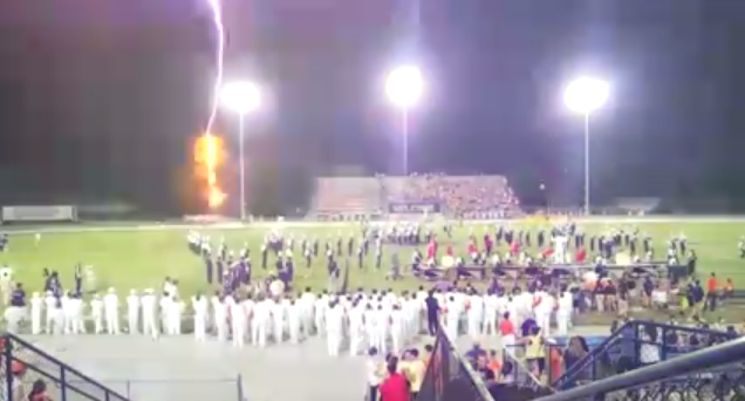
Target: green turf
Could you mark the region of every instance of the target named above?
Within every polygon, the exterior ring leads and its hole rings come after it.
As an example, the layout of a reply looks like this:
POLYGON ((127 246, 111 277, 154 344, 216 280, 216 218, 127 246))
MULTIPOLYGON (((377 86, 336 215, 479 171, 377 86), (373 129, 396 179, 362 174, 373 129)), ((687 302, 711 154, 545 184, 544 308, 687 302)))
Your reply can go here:
MULTIPOLYGON (((33 234, 12 234, 10 250, 0 254, 0 265, 6 264, 13 268, 15 280, 23 282, 29 290, 39 289, 42 284, 41 272, 44 267, 59 270, 66 286, 71 284, 73 266, 78 262, 94 266, 99 288, 114 286, 121 291, 130 289, 159 288, 165 275, 179 278, 182 295, 188 295, 199 290, 209 290, 205 280, 203 263, 187 250, 185 229, 155 231, 84 232, 70 233, 44 233, 37 248, 33 234)), ((670 236, 683 233, 688 237, 690 246, 697 251, 699 258, 699 275, 715 272, 721 277, 732 277, 736 285, 745 282, 745 260, 740 259, 736 248, 738 240, 745 230, 742 223, 715 223, 681 222, 677 223, 649 223, 637 224, 641 231, 653 237, 657 254, 662 255, 670 236)), ((255 277, 266 274, 258 265, 258 253, 263 236, 269 228, 245 228, 241 229, 210 229, 202 231, 215 242, 224 237, 230 248, 237 251, 247 242, 252 252, 255 277)), ((357 258, 350 258, 350 283, 352 287, 363 286, 367 288, 379 287, 410 288, 420 283, 411 277, 392 284, 384 280, 384 271, 375 271, 371 255, 364 270, 357 269, 357 258)), ((300 260, 296 269, 296 287, 310 286, 318 290, 328 286, 324 258, 320 257, 315 260, 311 269, 306 269, 300 260)), ((310 227, 285 228, 284 232, 298 239, 304 236, 321 238, 321 244, 329 238, 333 240, 341 233, 345 240, 351 231, 357 234, 357 226, 340 227, 319 225, 310 227)), ((463 253, 470 227, 457 227, 453 238, 454 251, 463 253)), ((629 225, 586 223, 581 225, 588 234, 614 227, 633 227, 629 225)), ((481 235, 486 228, 493 232, 493 225, 472 225, 475 234, 481 235)), ((409 260, 411 247, 400 252, 402 263, 409 260)), ((536 229, 534 225, 525 224, 526 228, 536 229)), ((385 252, 390 252, 393 246, 388 246, 385 252)), ((385 254, 384 264, 390 259, 385 254)))

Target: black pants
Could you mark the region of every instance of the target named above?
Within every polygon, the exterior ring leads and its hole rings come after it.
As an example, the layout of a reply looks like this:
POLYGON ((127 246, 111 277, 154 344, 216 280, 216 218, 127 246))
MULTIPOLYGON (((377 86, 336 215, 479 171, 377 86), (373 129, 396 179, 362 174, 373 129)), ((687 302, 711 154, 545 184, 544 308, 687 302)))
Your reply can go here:
POLYGON ((708 308, 705 308, 712 312, 716 310, 717 302, 717 294, 715 293, 711 293, 711 292, 707 294, 707 300, 708 308))
POLYGON ((378 401, 378 386, 369 386, 368 391, 368 401, 378 401))
POLYGON ((433 336, 437 334, 438 328, 438 316, 435 314, 428 314, 427 318, 428 322, 428 328, 429 334, 433 336))

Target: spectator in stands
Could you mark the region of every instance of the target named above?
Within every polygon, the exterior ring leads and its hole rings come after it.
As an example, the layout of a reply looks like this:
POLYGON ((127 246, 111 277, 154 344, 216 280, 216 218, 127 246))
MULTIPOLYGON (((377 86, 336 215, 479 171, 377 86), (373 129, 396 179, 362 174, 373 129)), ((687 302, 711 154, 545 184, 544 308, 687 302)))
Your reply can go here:
POLYGON ((715 273, 712 272, 708 280, 707 285, 707 289, 706 300, 707 304, 706 308, 710 311, 716 311, 717 294, 718 286, 718 281, 715 273))
POLYGON ((537 326, 534 326, 531 331, 530 335, 525 339, 526 353, 526 359, 533 373, 536 377, 540 377, 545 370, 546 356, 545 341, 541 333, 541 328, 537 326))
POLYGON ((420 356, 418 350, 415 348, 410 351, 409 355, 411 359, 407 368, 408 373, 407 376, 409 378, 412 400, 416 399, 421 388, 426 372, 426 365, 424 361, 420 356))
POLYGON ((658 343, 658 333, 656 328, 652 326, 643 326, 639 338, 641 342, 639 359, 642 365, 646 366, 660 362, 661 358, 660 353, 660 346, 658 343))
POLYGON ((388 376, 380 387, 381 401, 409 401, 409 384, 404 375, 398 372, 398 357, 392 357, 387 363, 387 368, 388 376))
POLYGON ((563 354, 561 350, 556 346, 551 346, 549 353, 549 361, 550 365, 549 372, 550 375, 549 380, 550 383, 554 383, 557 379, 563 375, 564 369, 563 370, 564 363, 563 354))
POLYGON ((51 401, 51 398, 48 396, 46 383, 42 379, 37 379, 33 384, 30 392, 28 397, 28 401, 51 401))
POLYGON ((511 360, 507 359, 502 366, 498 380, 498 382, 504 385, 513 385, 515 382, 515 373, 514 364, 511 360))
MULTIPOLYGON (((576 364, 584 358, 588 354, 589 350, 586 349, 579 337, 574 336, 570 338, 566 350, 563 355, 564 365, 564 369, 568 372, 574 368, 576 364)), ((582 380, 585 376, 579 371, 578 374, 574 376, 574 380, 582 380)), ((574 383, 570 383, 569 386, 574 388, 574 383)))
POLYGON ((433 345, 429 344, 426 344, 424 348, 425 353, 423 357, 424 364, 428 367, 430 360, 431 360, 434 349, 433 345))
POLYGON ((384 370, 382 364, 378 357, 378 353, 377 348, 373 347, 368 350, 368 359, 366 365, 367 370, 368 392, 368 401, 377 401, 378 399, 379 387, 383 379, 384 370))
POLYGON ((8 401, 25 401, 26 399, 25 390, 23 384, 23 379, 25 375, 26 371, 26 367, 24 364, 17 361, 13 361, 11 365, 12 373, 12 382, 11 386, 10 391, 6 390, 4 394, 12 394, 12 399, 8 401))
POLYGON ((489 356, 488 367, 493 371, 495 375, 498 375, 501 370, 502 364, 501 359, 498 354, 497 350, 493 349, 491 350, 490 351, 489 356))

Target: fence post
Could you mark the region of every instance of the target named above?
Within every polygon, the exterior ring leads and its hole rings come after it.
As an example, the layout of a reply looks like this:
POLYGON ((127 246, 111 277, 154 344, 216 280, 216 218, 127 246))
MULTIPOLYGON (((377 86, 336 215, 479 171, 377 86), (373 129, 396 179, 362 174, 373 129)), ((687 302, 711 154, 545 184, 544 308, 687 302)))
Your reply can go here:
POLYGON ((12 370, 12 342, 8 335, 3 335, 4 348, 3 352, 4 362, 6 387, 8 395, 8 400, 13 400, 14 396, 13 392, 14 376, 12 370))
POLYGON ((242 380, 242 374, 238 374, 237 379, 237 381, 238 401, 246 401, 244 397, 243 387, 242 380))
POLYGON ((64 365, 60 365, 60 377, 61 395, 62 401, 67 401, 67 387, 66 380, 65 367, 64 365))

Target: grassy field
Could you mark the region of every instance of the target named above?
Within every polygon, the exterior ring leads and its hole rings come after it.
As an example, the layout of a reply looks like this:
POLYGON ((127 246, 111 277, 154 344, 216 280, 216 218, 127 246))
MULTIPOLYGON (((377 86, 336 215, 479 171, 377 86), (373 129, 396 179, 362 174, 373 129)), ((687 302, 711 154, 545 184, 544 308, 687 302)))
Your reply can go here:
MULTIPOLYGON (((42 268, 47 267, 60 271, 64 285, 71 286, 73 266, 78 262, 94 266, 99 289, 114 286, 121 291, 130 289, 159 288, 165 275, 179 278, 183 294, 188 295, 196 291, 208 290, 202 261, 187 250, 186 240, 187 229, 137 231, 107 231, 51 233, 43 233, 38 246, 33 233, 12 233, 9 250, 0 254, 0 264, 13 267, 15 280, 22 282, 30 291, 42 287, 42 268)), ((580 226, 588 234, 618 227, 629 229, 635 226, 653 237, 657 255, 662 255, 671 236, 685 234, 689 240, 690 247, 698 251, 700 276, 714 271, 721 277, 732 277, 737 285, 745 282, 745 260, 738 258, 737 243, 745 228, 743 223, 728 223, 680 222, 676 223, 646 223, 634 225, 627 224, 585 223, 580 226)), ((212 238, 213 243, 224 238, 229 247, 237 251, 246 243, 252 251, 255 278, 268 273, 258 267, 259 250, 264 236, 270 227, 253 227, 225 229, 209 228, 200 231, 212 238)), ((419 286, 419 280, 409 278, 392 284, 384 279, 385 268, 381 271, 375 270, 371 254, 366 269, 358 270, 356 257, 350 258, 350 283, 352 287, 381 288, 391 286, 397 289, 419 286)), ((345 240, 352 233, 357 234, 359 229, 353 225, 341 227, 319 225, 283 228, 284 235, 292 235, 297 239, 304 237, 320 239, 322 250, 324 241, 334 241, 341 234, 345 240)), ((318 290, 327 287, 327 277, 324 258, 320 257, 314 260, 312 268, 307 270, 301 262, 296 268, 296 286, 310 286, 318 290)), ((471 230, 479 236, 486 230, 494 232, 494 224, 456 227, 452 242, 455 252, 464 253, 468 234, 471 230)), ((401 262, 408 262, 412 247, 400 250, 401 262)), ((537 230, 536 226, 525 223, 524 229, 537 230)), ((441 243, 447 244, 444 235, 440 235, 441 243)), ((388 246, 385 252, 390 252, 394 246, 388 246)), ((390 259, 385 255, 384 264, 390 259)))

